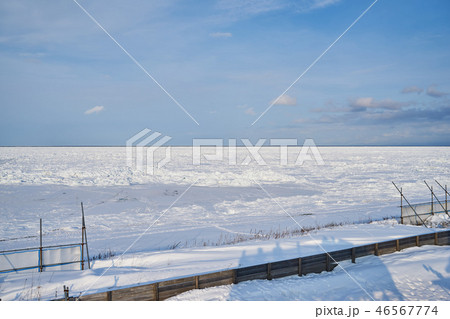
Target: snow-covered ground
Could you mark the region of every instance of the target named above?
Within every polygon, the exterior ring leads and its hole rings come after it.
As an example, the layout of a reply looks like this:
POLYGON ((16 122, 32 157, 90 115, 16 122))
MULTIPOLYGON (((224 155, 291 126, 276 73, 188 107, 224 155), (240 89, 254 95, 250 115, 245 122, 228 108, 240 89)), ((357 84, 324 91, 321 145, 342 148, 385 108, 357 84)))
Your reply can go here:
MULTIPOLYGON (((447 183, 450 179, 450 147, 319 147, 325 165, 318 165, 312 159, 300 166, 292 164, 299 152, 299 148, 289 148, 288 165, 279 165, 280 150, 276 148, 261 148, 260 154, 268 164, 261 166, 252 161, 247 165, 228 165, 228 161, 210 161, 197 165, 192 165, 192 150, 187 147, 172 147, 171 161, 151 175, 136 171, 126 166, 126 152, 124 147, 96 148, 1 147, 0 154, 0 250, 38 246, 39 218, 43 219, 44 245, 81 242, 81 216, 80 201, 84 203, 90 252, 92 256, 111 252, 117 256, 126 251, 124 259, 119 262, 129 266, 111 268, 101 280, 96 280, 111 262, 106 260, 96 262, 93 269, 80 274, 56 273, 0 275, 0 295, 6 294, 8 299, 36 299, 36 295, 53 297, 57 289, 61 290, 62 282, 71 282, 75 291, 82 291, 95 281, 92 291, 184 275, 195 270, 194 273, 214 271, 218 266, 199 267, 198 263, 192 267, 177 265, 178 258, 184 254, 198 256, 192 252, 251 245, 248 252, 266 249, 264 245, 274 245, 274 238, 282 246, 292 241, 297 245, 301 228, 315 228, 342 224, 349 225, 339 230, 343 235, 354 227, 360 230, 355 239, 373 239, 366 227, 382 227, 382 237, 397 236, 421 228, 387 224, 363 225, 371 221, 400 216, 400 198, 391 181, 395 181, 412 202, 429 201, 430 195, 423 181, 447 183)), ((219 269, 235 267, 242 254, 241 250, 231 260, 224 258, 219 269)), ((246 158, 248 151, 239 147, 237 164, 246 158)), ((437 195, 443 197, 437 185, 434 185, 437 195)))
POLYGON ((236 284, 189 291, 169 299, 180 301, 194 300, 198 301, 213 300, 219 301, 228 300, 253 300, 257 301, 266 300, 281 301, 285 300, 312 301, 324 300, 343 301, 358 300, 397 301, 422 301, 427 300, 440 301, 448 301, 450 297, 450 247, 428 246, 410 248, 403 251, 378 257, 370 256, 359 258, 356 264, 346 261, 341 263, 342 268, 338 267, 332 272, 324 272, 320 274, 310 274, 302 277, 292 276, 269 281, 265 280, 255 280, 236 284))
POLYGON ((20 272, 0 275, 0 297, 4 300, 25 300, 50 299, 63 296, 63 285, 68 286, 73 296, 123 288, 136 285, 230 269, 301 257, 367 244, 428 233, 434 230, 421 227, 399 225, 394 222, 376 222, 371 224, 342 226, 331 229, 322 229, 297 238, 256 241, 250 241, 237 244, 215 247, 209 247, 187 248, 154 252, 127 253, 123 257, 112 260, 99 260, 92 263, 90 270, 78 271, 48 271, 40 273, 30 273, 20 272))

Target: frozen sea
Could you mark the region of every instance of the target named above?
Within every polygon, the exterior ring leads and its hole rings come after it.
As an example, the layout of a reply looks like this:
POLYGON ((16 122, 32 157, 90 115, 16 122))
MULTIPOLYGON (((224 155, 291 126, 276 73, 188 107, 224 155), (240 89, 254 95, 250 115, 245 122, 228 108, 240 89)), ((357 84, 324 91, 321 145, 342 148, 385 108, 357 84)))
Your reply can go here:
POLYGON ((335 224, 361 223, 399 216, 400 196, 391 181, 397 182, 411 202, 430 201, 430 194, 423 181, 433 184, 438 195, 444 197, 434 180, 445 184, 450 182, 450 147, 318 147, 325 165, 317 165, 313 158, 300 165, 293 164, 300 148, 289 148, 288 165, 280 165, 280 149, 272 147, 262 147, 259 152, 267 164, 261 166, 253 160, 246 165, 241 164, 249 154, 245 148, 237 148, 237 165, 230 165, 226 157, 220 161, 202 159, 202 165, 193 165, 191 147, 172 147, 171 159, 166 166, 155 170, 153 175, 127 167, 125 147, 1 147, 0 152, 0 250, 38 246, 39 218, 43 219, 44 245, 81 242, 81 213, 80 202, 84 203, 89 244, 91 255, 111 252, 118 254, 128 249, 130 253, 155 251, 179 248, 224 245, 255 238, 296 235, 301 228, 315 228, 335 224))

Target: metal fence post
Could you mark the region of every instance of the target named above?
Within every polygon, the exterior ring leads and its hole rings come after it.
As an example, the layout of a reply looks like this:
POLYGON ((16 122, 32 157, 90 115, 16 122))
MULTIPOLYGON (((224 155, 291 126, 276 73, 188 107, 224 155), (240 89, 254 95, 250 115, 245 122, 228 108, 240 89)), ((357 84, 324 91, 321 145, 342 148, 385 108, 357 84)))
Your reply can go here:
POLYGON ((40 218, 40 239, 39 256, 39 272, 42 272, 43 270, 43 250, 42 233, 42 218, 40 218))

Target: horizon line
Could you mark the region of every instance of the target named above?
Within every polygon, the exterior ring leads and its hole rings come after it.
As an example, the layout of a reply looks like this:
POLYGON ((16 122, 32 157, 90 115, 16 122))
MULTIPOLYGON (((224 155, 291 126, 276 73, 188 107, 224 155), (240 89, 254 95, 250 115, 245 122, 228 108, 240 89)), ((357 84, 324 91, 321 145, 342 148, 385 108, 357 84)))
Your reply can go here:
MULTIPOLYGON (((450 144, 347 144, 316 144, 317 147, 450 147, 450 144)), ((29 148, 34 147, 38 148, 51 147, 57 148, 70 147, 76 148, 87 147, 97 148, 116 147, 126 147, 126 145, 0 145, 0 148, 15 147, 25 147, 29 148)), ((193 145, 188 144, 184 145, 166 145, 172 147, 192 147, 193 145)), ((260 147, 273 147, 277 148, 280 145, 263 145, 260 147)), ((304 145, 287 145, 287 147, 301 147, 304 145)), ((200 147, 217 147, 214 145, 203 145, 200 147)), ((247 147, 244 145, 236 145, 233 147, 247 147)), ((224 144, 223 147, 230 147, 224 144)))

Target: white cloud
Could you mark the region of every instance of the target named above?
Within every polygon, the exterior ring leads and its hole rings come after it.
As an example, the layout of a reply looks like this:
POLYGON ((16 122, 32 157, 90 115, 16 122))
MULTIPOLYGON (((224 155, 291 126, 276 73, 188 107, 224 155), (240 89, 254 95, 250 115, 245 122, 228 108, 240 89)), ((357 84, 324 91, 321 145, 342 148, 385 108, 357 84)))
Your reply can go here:
POLYGON ((89 115, 89 114, 98 113, 104 110, 104 106, 96 106, 92 108, 85 111, 84 114, 89 115))
POLYGON ((219 0, 218 5, 217 3, 219 9, 227 11, 233 15, 238 16, 246 16, 255 15, 263 13, 272 11, 279 10, 287 6, 287 2, 278 0, 219 0))
POLYGON ((406 87, 400 92, 403 93, 417 93, 419 94, 423 92, 423 89, 416 86, 408 86, 410 87, 406 87))
POLYGON ((337 4, 338 3, 342 1, 340 0, 303 0, 298 2, 297 1, 296 5, 302 13, 303 12, 308 12, 313 10, 326 8, 326 7, 337 4))
POLYGON ((437 98, 444 97, 442 96, 448 95, 448 93, 440 91, 438 91, 435 87, 435 85, 431 85, 433 86, 428 87, 426 93, 428 95, 437 98))
POLYGON ((285 94, 278 98, 278 100, 274 100, 270 103, 272 103, 275 105, 288 105, 292 106, 297 104, 297 99, 293 97, 289 96, 285 94))
POLYGON ((245 110, 245 114, 252 115, 256 115, 256 113, 253 108, 254 107, 251 107, 245 110))
POLYGON ((294 2, 286 0, 218 0, 217 7, 221 10, 227 11, 232 16, 239 19, 240 18, 262 14, 270 12, 289 9, 290 11, 305 12, 326 8, 327 7, 341 2, 343 0, 298 0, 294 2))
POLYGON ((315 0, 311 2, 313 3, 311 4, 310 5, 310 9, 317 9, 324 8, 328 6, 333 5, 341 1, 342 0, 315 0))
POLYGON ((410 105, 412 103, 400 102, 394 101, 390 99, 388 99, 377 101, 372 97, 363 97, 355 100, 350 103, 351 108, 352 107, 353 111, 362 111, 369 108, 374 109, 384 109, 397 110, 402 108, 402 107, 410 105))
POLYGON ((210 33, 210 36, 216 38, 227 38, 232 37, 232 33, 228 32, 217 32, 213 33, 210 33))

